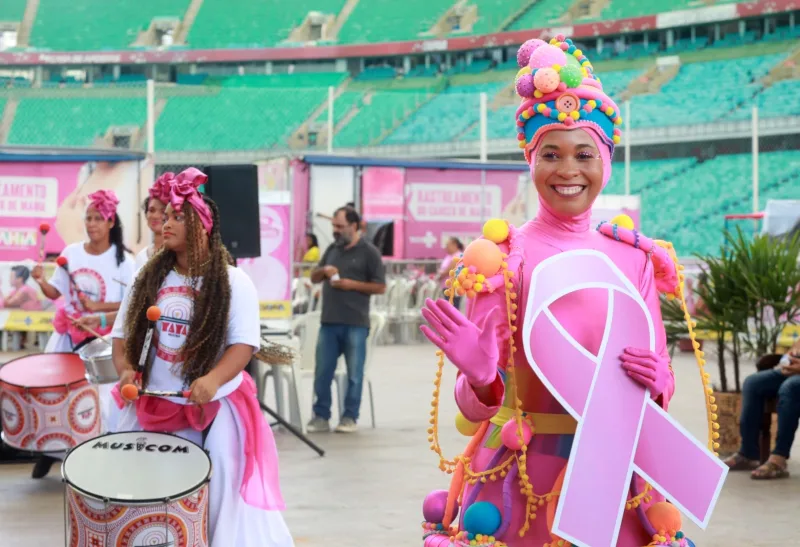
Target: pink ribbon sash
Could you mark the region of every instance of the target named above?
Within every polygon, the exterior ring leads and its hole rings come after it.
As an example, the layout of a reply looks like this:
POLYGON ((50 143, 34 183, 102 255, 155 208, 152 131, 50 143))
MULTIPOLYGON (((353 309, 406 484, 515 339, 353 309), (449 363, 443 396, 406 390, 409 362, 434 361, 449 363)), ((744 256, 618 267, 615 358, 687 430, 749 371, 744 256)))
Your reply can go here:
POLYGON ((551 393, 578 422, 577 429, 553 525, 553 533, 580 547, 616 546, 631 477, 634 471, 650 483, 701 528, 706 527, 729 469, 653 401, 648 391, 626 375, 619 358, 625 348, 630 346, 656 350, 653 320, 639 292, 605 254, 590 250, 577 250, 556 255, 538 264, 532 275, 523 328, 523 346, 529 363, 551 393), (559 298, 581 289, 604 289, 608 291, 608 313, 599 355, 593 355, 576 341, 552 315, 548 307, 559 298))
MULTIPOLYGON (((285 510, 285 504, 280 490, 278 468, 278 456, 273 434, 262 413, 258 401, 255 383, 250 375, 244 371, 241 385, 226 398, 235 409, 241 426, 240 437, 243 436, 244 470, 240 493, 247 504, 266 510, 285 510)), ((220 408, 220 401, 215 401, 202 406, 190 404, 182 405, 159 397, 143 396, 135 402, 137 418, 144 431, 175 432, 189 427, 200 432, 210 425, 220 408)), ((112 390, 111 395, 119 408, 123 408, 125 402, 120 393, 120 389, 117 384, 112 390)))

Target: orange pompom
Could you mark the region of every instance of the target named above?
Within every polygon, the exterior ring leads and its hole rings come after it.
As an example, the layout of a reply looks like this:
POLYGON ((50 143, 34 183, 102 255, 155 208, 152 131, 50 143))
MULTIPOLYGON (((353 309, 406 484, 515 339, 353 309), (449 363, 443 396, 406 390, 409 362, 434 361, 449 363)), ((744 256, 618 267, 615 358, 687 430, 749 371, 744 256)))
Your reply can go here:
POLYGON ((682 518, 680 513, 675 506, 667 502, 657 502, 647 509, 646 515, 651 524, 657 531, 662 532, 670 531, 675 532, 680 531, 682 526, 682 518))
POLYGON ((160 309, 155 305, 149 307, 146 311, 146 315, 148 320, 152 322, 159 320, 161 313, 160 309))
POLYGON ((467 267, 471 266, 475 268, 475 273, 483 275, 487 277, 492 276, 500 271, 503 259, 501 250, 496 244, 486 239, 477 239, 468 245, 463 254, 463 262, 467 267))
POLYGON ((135 385, 131 384, 126 384, 121 388, 120 392, 123 398, 129 401, 133 401, 137 399, 139 394, 138 389, 135 385))

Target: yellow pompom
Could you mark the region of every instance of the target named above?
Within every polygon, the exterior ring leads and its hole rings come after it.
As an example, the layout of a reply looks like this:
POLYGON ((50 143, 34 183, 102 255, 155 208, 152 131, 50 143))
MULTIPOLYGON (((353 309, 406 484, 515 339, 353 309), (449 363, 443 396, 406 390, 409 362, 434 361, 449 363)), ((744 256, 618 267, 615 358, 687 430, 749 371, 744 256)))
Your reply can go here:
POLYGON ((577 58, 581 57, 583 54, 582 50, 578 49, 577 49, 573 52, 573 56, 577 58))
POLYGON ((562 66, 558 64, 554 64, 553 66, 552 64, 552 69, 556 71, 556 72, 560 72, 562 68, 562 66))
POLYGON ((483 284, 479 282, 475 282, 477 283, 474 283, 473 288, 476 292, 478 292, 482 291, 483 287, 483 284))
POLYGON ((485 238, 494 243, 498 244, 506 240, 509 234, 509 228, 507 222, 501 219, 489 219, 484 225, 482 229, 482 233, 485 238))
POLYGON ((621 125, 623 121, 621 117, 617 117, 614 121, 614 124, 617 125, 621 125))
POLYGON ((611 219, 611 224, 615 224, 623 228, 630 230, 634 230, 634 223, 631 217, 624 214, 620 214, 611 219))
POLYGON ((526 143, 523 141, 519 141, 518 146, 519 148, 524 149, 526 147, 526 143))
POLYGON ((531 117, 529 112, 527 111, 529 110, 524 110, 521 115, 524 119, 528 119, 531 117))
POLYGON ((613 138, 613 143, 615 144, 619 144, 621 141, 620 137, 618 135, 614 135, 613 138))
POLYGON ((476 277, 476 282, 481 283, 483 283, 485 280, 485 276, 482 274, 477 274, 476 277))
POLYGON ((575 110, 575 111, 570 112, 570 117, 574 120, 576 121, 580 119, 580 115, 579 111, 575 110))
POLYGON ((463 435, 470 437, 474 435, 478 430, 481 424, 472 422, 468 420, 460 412, 456 414, 455 421, 456 429, 463 435))
POLYGON ((607 107, 605 110, 605 114, 609 116, 613 115, 614 111, 615 110, 611 107, 607 107))
POLYGON ((536 111, 540 113, 541 113, 545 110, 546 106, 545 104, 541 103, 536 106, 536 111))
POLYGON ((538 89, 534 91, 534 98, 539 98, 543 97, 543 93, 539 90, 538 89))
POLYGON ((517 78, 524 75, 530 74, 532 73, 532 69, 528 66, 522 68, 517 72, 516 77, 517 78))
POLYGON ((588 103, 592 108, 596 108, 597 106, 597 104, 595 100, 589 100, 588 103))
POLYGON ((567 115, 566 113, 562 112, 558 114, 558 121, 562 122, 566 119, 567 115))

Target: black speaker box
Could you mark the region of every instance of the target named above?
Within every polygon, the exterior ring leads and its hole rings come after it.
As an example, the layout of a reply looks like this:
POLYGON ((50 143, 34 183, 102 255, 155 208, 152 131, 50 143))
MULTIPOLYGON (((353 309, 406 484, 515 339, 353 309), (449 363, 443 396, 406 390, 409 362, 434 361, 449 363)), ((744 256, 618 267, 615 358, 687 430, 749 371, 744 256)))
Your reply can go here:
POLYGON ((259 257, 261 253, 260 244, 260 214, 258 188, 258 174, 256 165, 216 165, 205 167, 204 172, 209 176, 205 188, 205 194, 215 201, 220 211, 222 240, 234 259, 259 257))

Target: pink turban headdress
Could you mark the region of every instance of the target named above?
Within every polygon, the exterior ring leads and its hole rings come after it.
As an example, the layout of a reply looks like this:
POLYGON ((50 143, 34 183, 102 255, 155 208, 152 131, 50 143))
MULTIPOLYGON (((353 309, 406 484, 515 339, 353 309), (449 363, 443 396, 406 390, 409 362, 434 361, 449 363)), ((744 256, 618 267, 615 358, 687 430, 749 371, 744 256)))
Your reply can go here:
POLYGON ((99 190, 88 195, 89 203, 89 207, 95 208, 106 221, 113 219, 116 213, 117 207, 119 203, 119 199, 113 190, 99 190))
POLYGON ((169 198, 168 203, 171 204, 174 210, 180 212, 184 203, 188 202, 198 215, 203 226, 206 232, 210 235, 212 230, 213 224, 212 215, 208 206, 204 201, 198 189, 199 187, 207 182, 208 178, 204 173, 194 167, 190 167, 173 177, 171 173, 164 173, 158 180, 164 179, 169 188, 169 198))

